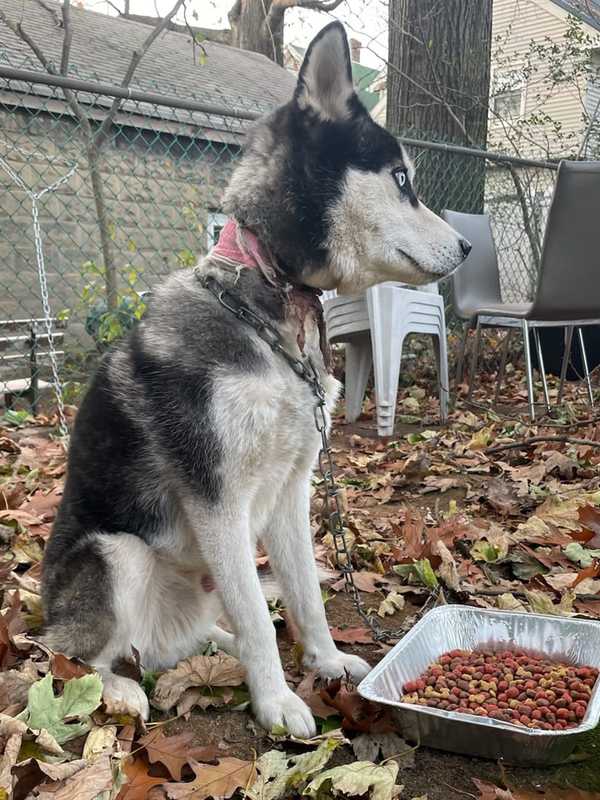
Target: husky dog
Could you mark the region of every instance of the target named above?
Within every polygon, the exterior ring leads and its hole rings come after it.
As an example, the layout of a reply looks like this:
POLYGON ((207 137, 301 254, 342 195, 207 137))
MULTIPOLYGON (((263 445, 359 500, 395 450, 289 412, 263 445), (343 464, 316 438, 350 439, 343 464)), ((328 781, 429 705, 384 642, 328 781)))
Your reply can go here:
POLYGON ((284 725, 294 736, 307 737, 316 733, 310 709, 286 685, 272 625, 255 566, 256 540, 263 542, 303 641, 304 664, 329 678, 347 673, 358 682, 370 669, 362 659, 339 651, 332 640, 324 611, 313 554, 309 518, 309 480, 319 447, 311 387, 250 327, 221 304, 204 281, 209 275, 277 329, 289 354, 313 360, 326 391, 328 415, 336 400, 339 386, 326 368, 315 288, 354 294, 386 279, 421 285, 449 274, 462 262, 471 246, 418 200, 412 187, 413 170, 396 139, 373 122, 353 91, 349 49, 343 27, 336 21, 323 29, 308 48, 292 100, 255 126, 227 190, 225 208, 231 216, 233 252, 217 248, 193 271, 176 272, 155 292, 146 316, 124 341, 105 355, 79 410, 71 442, 66 487, 42 566, 46 642, 53 648, 91 663, 103 677, 105 695, 149 716, 147 697, 134 681, 114 673, 114 664, 137 648, 144 667, 161 670, 194 653, 209 639, 239 658, 244 665, 256 715, 262 726, 284 725), (216 624, 225 615, 233 634, 216 624))

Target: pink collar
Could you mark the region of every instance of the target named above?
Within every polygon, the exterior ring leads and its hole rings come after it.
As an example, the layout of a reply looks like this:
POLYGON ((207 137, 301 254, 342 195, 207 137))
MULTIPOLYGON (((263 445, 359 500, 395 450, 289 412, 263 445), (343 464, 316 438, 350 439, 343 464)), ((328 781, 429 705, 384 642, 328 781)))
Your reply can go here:
POLYGON ((270 282, 274 282, 277 270, 274 257, 251 230, 241 227, 236 219, 229 219, 221 230, 218 241, 211 251, 211 256, 248 268, 259 268, 270 282))
POLYGON ((234 219, 230 217, 221 230, 218 241, 209 253, 209 257, 222 261, 235 268, 258 269, 269 283, 281 290, 285 298, 288 316, 294 319, 298 327, 297 341, 300 350, 304 352, 306 318, 309 313, 313 314, 319 330, 320 346, 326 368, 329 372, 331 368, 331 356, 325 331, 322 306, 319 297, 320 291, 307 287, 290 284, 278 268, 274 256, 252 231, 243 227, 234 219))

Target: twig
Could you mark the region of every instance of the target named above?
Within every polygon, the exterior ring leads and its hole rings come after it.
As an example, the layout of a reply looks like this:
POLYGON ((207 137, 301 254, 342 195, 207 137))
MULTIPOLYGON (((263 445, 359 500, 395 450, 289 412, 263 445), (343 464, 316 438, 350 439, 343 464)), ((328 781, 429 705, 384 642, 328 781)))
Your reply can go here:
POLYGON ((581 446, 586 446, 600 448, 600 442, 588 439, 582 439, 574 438, 563 435, 550 435, 546 436, 535 436, 521 441, 493 446, 485 449, 483 453, 487 455, 510 449, 521 449, 535 444, 544 442, 565 443, 581 446))
MULTIPOLYGON (((128 88, 136 70, 143 57, 158 36, 168 28, 169 22, 186 0, 176 0, 174 5, 164 18, 159 19, 140 48, 134 51, 126 73, 120 85, 123 88, 128 88)), ((97 133, 94 139, 95 146, 99 149, 106 138, 115 116, 121 105, 123 99, 115 97, 112 104, 97 133)))

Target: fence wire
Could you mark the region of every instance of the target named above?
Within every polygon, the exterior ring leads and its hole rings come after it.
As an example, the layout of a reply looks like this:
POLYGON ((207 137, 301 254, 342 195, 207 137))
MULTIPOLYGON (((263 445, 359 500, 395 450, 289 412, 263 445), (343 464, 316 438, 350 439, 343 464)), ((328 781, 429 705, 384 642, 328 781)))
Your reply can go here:
MULTIPOLYGON (((0 63, 0 157, 19 181, 0 169, 0 405, 16 401, 12 389, 30 385, 32 377, 50 378, 52 345, 58 353, 66 401, 73 402, 100 354, 144 313, 144 293, 174 269, 192 267, 214 242, 224 221, 221 206, 224 190, 239 156, 251 113, 270 108, 251 109, 241 99, 218 114, 198 111, 199 98, 177 98, 176 106, 126 99, 97 153, 90 146, 90 134, 97 133, 112 99, 109 94, 74 89, 73 95, 85 112, 87 123, 75 116, 60 87, 5 76, 0 63), (44 336, 30 195, 36 194, 50 302, 57 332, 53 342, 44 336), (69 181, 45 193, 64 174, 66 162, 77 166, 69 181), (106 269, 107 254, 113 267, 106 269)), ((417 187, 424 201, 437 212, 445 208, 490 214, 498 252, 503 297, 507 301, 530 300, 534 289, 545 221, 556 172, 547 164, 496 161, 492 153, 440 150, 436 143, 415 141, 412 137, 409 149, 417 164, 417 187)))

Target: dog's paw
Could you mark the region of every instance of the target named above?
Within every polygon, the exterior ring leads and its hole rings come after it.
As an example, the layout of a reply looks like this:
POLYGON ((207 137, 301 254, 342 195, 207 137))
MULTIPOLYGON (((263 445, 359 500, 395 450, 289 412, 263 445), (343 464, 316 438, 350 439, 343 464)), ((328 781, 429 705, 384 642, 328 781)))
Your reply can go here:
POLYGON ((103 680, 103 700, 108 714, 115 715, 127 714, 133 716, 139 716, 144 720, 148 720, 150 713, 148 698, 140 685, 133 680, 113 673, 101 673, 103 680))
POLYGON ((289 689, 285 692, 253 700, 253 708, 257 719, 261 726, 270 731, 276 726, 283 726, 293 736, 304 739, 313 737, 316 733, 316 726, 312 713, 306 704, 289 689))
POLYGON ((317 669, 322 678, 333 679, 347 675, 356 684, 360 682, 368 673, 371 669, 370 665, 358 656, 337 651, 333 656, 322 660, 318 660, 314 664, 307 665, 317 669))

